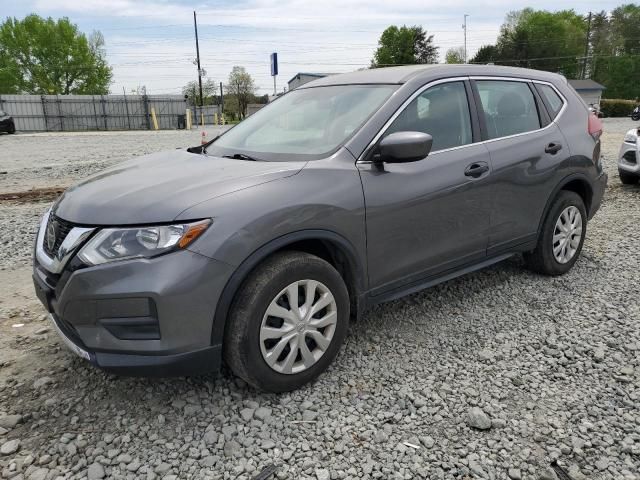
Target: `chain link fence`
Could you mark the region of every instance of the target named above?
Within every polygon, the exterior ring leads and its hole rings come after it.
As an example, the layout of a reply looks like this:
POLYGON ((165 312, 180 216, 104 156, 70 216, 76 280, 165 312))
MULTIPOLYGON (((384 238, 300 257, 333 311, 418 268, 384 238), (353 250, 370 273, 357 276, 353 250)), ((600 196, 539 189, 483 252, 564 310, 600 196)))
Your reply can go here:
POLYGON ((0 95, 0 109, 13 116, 17 131, 82 131, 105 130, 149 130, 153 128, 152 112, 154 110, 159 129, 174 129, 185 128, 185 112, 188 107, 183 96, 125 95, 0 95))

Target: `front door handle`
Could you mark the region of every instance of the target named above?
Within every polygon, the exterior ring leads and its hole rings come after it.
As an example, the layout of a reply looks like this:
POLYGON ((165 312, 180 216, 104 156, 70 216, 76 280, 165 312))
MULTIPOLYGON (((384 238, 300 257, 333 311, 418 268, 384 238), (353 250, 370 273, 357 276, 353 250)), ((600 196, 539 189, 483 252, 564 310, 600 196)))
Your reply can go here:
POLYGON ((474 178, 478 178, 485 173, 489 171, 489 167, 488 163, 484 162, 474 162, 466 167, 464 172, 465 176, 474 178))
POLYGON ((554 155, 557 153, 562 149, 562 145, 558 143, 549 143, 545 149, 545 153, 552 154, 550 155, 554 155))

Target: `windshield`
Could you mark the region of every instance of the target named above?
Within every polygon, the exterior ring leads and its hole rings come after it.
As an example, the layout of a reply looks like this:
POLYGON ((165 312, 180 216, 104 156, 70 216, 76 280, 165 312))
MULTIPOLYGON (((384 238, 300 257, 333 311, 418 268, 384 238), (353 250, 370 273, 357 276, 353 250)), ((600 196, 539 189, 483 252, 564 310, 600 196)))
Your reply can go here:
POLYGON ((207 153, 215 156, 242 154, 265 160, 281 160, 321 158, 332 152, 341 145, 375 112, 397 87, 393 85, 347 85, 310 88, 291 91, 246 119, 222 136, 207 148, 207 153))

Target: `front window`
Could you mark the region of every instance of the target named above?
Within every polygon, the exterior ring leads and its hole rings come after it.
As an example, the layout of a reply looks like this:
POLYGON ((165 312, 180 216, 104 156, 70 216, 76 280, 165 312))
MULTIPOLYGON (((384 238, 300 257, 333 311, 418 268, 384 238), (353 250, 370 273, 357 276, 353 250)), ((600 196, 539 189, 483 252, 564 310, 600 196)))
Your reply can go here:
POLYGON ((385 132, 385 136, 395 132, 406 131, 415 131, 430 134, 433 139, 432 152, 466 145, 472 143, 472 133, 470 112, 464 84, 460 82, 450 82, 429 88, 412 101, 385 132))
POLYGON ((397 87, 392 85, 346 85, 310 88, 291 91, 281 98, 252 115, 222 136, 207 148, 207 153, 218 156, 226 155, 243 154, 262 160, 303 160, 321 158, 333 152, 364 124, 373 113, 387 100, 397 87))

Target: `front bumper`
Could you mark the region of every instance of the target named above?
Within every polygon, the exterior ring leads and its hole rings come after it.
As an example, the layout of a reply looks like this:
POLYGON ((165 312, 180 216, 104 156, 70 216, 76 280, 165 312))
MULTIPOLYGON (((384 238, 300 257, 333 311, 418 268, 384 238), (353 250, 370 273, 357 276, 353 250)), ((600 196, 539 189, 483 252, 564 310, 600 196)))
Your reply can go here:
POLYGON ((151 259, 136 259, 97 266, 80 268, 71 261, 60 274, 53 274, 35 260, 33 277, 36 293, 50 314, 57 331, 72 350, 95 365, 106 370, 123 374, 151 376, 169 376, 198 374, 220 369, 222 346, 212 344, 213 320, 218 298, 232 271, 230 265, 184 250, 151 259))
POLYGON ((640 176, 640 141, 634 144, 623 142, 618 155, 618 169, 630 173, 634 173, 640 176))
POLYGON ((85 360, 102 369, 109 372, 132 376, 158 377, 194 375, 200 373, 205 373, 219 370, 221 364, 222 352, 221 345, 211 346, 197 351, 168 355, 138 355, 126 353, 100 352, 93 352, 87 351, 81 342, 68 327, 53 314, 49 314, 49 318, 54 328, 67 347, 74 353, 85 360))

